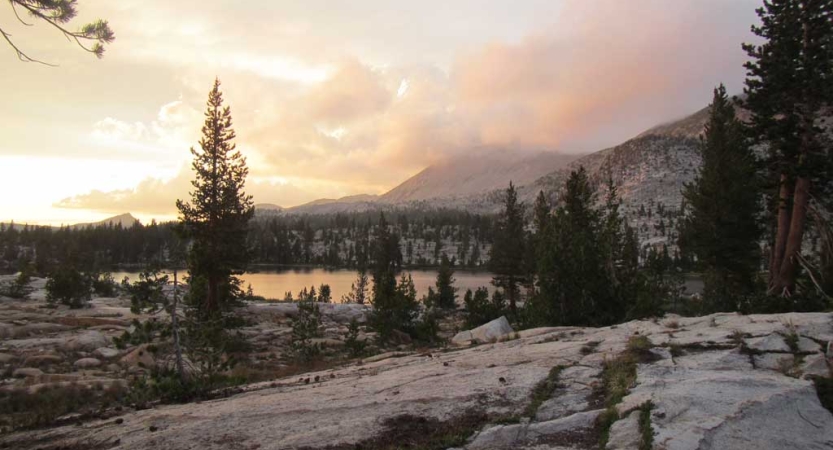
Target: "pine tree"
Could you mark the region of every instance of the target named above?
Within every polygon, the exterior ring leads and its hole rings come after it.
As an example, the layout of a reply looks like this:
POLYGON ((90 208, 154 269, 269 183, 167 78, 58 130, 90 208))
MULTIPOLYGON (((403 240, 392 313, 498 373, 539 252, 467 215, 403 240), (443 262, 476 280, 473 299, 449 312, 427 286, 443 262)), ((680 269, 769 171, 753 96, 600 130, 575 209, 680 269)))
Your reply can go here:
POLYGON ((526 254, 526 237, 524 227, 524 205, 518 202, 515 186, 511 182, 505 194, 504 209, 499 218, 496 227, 490 256, 489 269, 494 275, 492 281, 493 285, 503 289, 509 301, 511 315, 517 315, 517 301, 519 294, 519 285, 527 281, 527 268, 524 261, 526 254))
POLYGON ((684 187, 683 194, 688 210, 681 227, 680 244, 685 251, 695 256, 705 275, 705 300, 712 311, 735 311, 738 304, 732 299, 751 292, 754 287, 755 275, 760 264, 760 253, 759 242, 761 231, 758 223, 760 195, 755 157, 745 137, 743 125, 736 119, 734 106, 727 96, 725 89, 722 85, 715 89, 709 117, 700 146, 702 166, 694 181, 684 187))
POLYGON ((244 193, 245 180, 248 173, 245 158, 235 148, 230 107, 224 107, 219 79, 215 79, 214 85, 209 94, 199 150, 191 149, 194 159, 192 166, 196 176, 192 183, 191 202, 177 201, 181 230, 184 236, 191 239, 192 244, 188 257, 192 304, 203 318, 214 317, 240 296, 240 280, 235 276, 243 273, 249 258, 246 243, 248 223, 254 213, 252 197, 244 193))
POLYGON ((390 231, 385 217, 381 213, 373 245, 373 266, 372 270, 373 284, 373 312, 371 318, 372 325, 377 330, 382 341, 387 341, 393 334, 394 330, 409 332, 417 309, 416 293, 410 276, 401 278, 399 285, 396 280, 396 273, 401 264, 401 252, 399 246, 399 237, 390 231))
POLYGON ((457 290, 454 286, 455 279, 453 278, 454 271, 449 260, 445 254, 441 258, 441 262, 438 270, 436 282, 436 297, 435 306, 447 309, 454 309, 456 306, 457 290))
POLYGON ((347 294, 342 296, 342 303, 351 303, 364 304, 367 299, 367 292, 368 278, 366 270, 362 269, 358 271, 356 283, 351 284, 351 291, 347 294))
POLYGON ((795 293, 800 253, 804 237, 810 200, 824 183, 829 183, 831 158, 829 140, 819 125, 833 99, 833 20, 833 2, 826 0, 768 0, 757 11, 762 25, 752 27, 753 33, 766 41, 761 45, 744 44, 743 48, 752 60, 746 63, 747 74, 745 106, 752 112, 751 130, 756 143, 765 144, 768 149, 767 168, 769 181, 774 184, 773 201, 775 220, 775 236, 769 264, 769 292, 787 297, 795 293))

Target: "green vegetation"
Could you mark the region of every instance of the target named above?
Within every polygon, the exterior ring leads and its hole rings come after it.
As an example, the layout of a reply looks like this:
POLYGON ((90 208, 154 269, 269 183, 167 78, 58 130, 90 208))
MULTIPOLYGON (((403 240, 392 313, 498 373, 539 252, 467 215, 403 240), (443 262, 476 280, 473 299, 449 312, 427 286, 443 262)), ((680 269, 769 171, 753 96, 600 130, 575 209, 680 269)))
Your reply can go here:
POLYGON ((100 384, 90 387, 78 384, 72 384, 64 386, 46 386, 34 392, 24 389, 4 390, 0 392, 0 430, 6 431, 52 424, 55 420, 64 415, 72 412, 83 416, 97 413, 100 409, 119 404, 126 398, 127 389, 116 383, 107 388, 100 384))
POLYGON ((505 300, 501 291, 495 289, 490 301, 488 290, 484 287, 480 287, 473 293, 469 288, 464 296, 464 303, 466 314, 466 326, 469 328, 474 328, 489 322, 502 316, 506 310, 505 300))
POLYGON ((604 448, 609 438, 609 430, 611 425, 620 418, 616 407, 629 392, 636 382, 637 376, 637 364, 641 362, 647 362, 656 358, 649 352, 653 345, 647 337, 638 335, 630 337, 625 351, 616 358, 604 362, 601 378, 600 395, 604 401, 605 410, 599 417, 597 424, 600 430, 600 447, 604 448))
POLYGON ((26 263, 15 279, 9 282, 0 283, 0 295, 16 299, 26 299, 34 289, 30 286, 32 271, 31 266, 26 263))
POLYGON ((639 446, 639 450, 652 450, 653 448, 654 435, 651 424, 651 412, 654 406, 652 402, 648 401, 640 406, 638 410, 639 412, 639 426, 641 437, 639 446))
POLYGON ((489 269, 494 275, 492 283, 497 287, 502 289, 509 303, 509 311, 513 316, 517 316, 517 302, 519 294, 519 285, 527 283, 530 274, 524 260, 526 256, 526 238, 527 234, 524 228, 524 204, 518 202, 517 193, 514 186, 511 182, 505 194, 504 207, 496 225, 489 263, 489 269))
POLYGON ((322 349, 320 345, 311 341, 321 336, 320 325, 321 327, 321 315, 319 307, 312 299, 305 299, 298 302, 298 315, 292 319, 292 331, 291 350, 296 359, 303 362, 309 362, 320 355, 322 349))
MULTIPOLYGON (((18 10, 28 12, 28 17, 48 24, 60 32, 71 42, 75 42, 84 50, 100 58, 104 55, 104 44, 112 43, 115 37, 106 20, 98 20, 84 24, 79 30, 71 30, 66 27, 68 23, 77 16, 78 12, 76 1, 42 1, 10 0, 10 5, 19 21, 27 26, 33 24, 20 18, 18 10)), ((27 55, 11 38, 12 34, 0 29, 0 33, 6 42, 11 46, 19 60, 25 62, 33 62, 48 65, 52 65, 27 55)))
POLYGON ((685 186, 683 193, 686 209, 680 232, 680 248, 686 253, 696 257, 698 267, 704 272, 705 287, 703 296, 705 303, 703 313, 722 311, 735 311, 739 308, 737 298, 753 291, 761 256, 760 247, 761 225, 758 220, 761 193, 756 176, 756 159, 746 138, 743 125, 735 116, 734 107, 722 84, 715 90, 708 121, 700 148, 703 163, 693 183, 685 186))
POLYGON ((831 8, 829 2, 767 1, 757 12, 762 24, 752 26, 752 32, 761 39, 759 44, 746 44, 742 46, 751 59, 745 65, 747 72, 744 107, 751 112, 748 130, 755 144, 764 145, 767 151, 762 166, 764 179, 767 184, 767 218, 774 235, 770 251, 768 293, 791 303, 796 296, 817 293, 819 286, 810 279, 810 272, 802 251, 809 224, 819 219, 815 202, 830 209, 830 180, 833 173, 828 135, 824 127, 817 126, 829 115, 829 106, 833 101, 833 90, 829 89, 829 81, 833 75, 833 60, 830 56, 830 38, 833 34, 833 23, 829 19, 831 8))
POLYGON ((534 418, 541 404, 548 400, 558 387, 558 382, 561 372, 567 367, 559 365, 552 368, 546 378, 539 382, 533 389, 530 396, 530 401, 523 413, 524 417, 534 418))
POLYGON ((69 306, 71 308, 82 308, 91 300, 92 292, 92 280, 87 274, 79 271, 75 266, 70 263, 65 263, 51 274, 48 279, 46 285, 47 301, 52 304, 59 303, 69 306))
POLYGON ((363 356, 366 351, 367 342, 359 339, 359 335, 360 331, 358 322, 352 318, 349 324, 347 332, 344 339, 344 343, 350 357, 355 358, 363 356))

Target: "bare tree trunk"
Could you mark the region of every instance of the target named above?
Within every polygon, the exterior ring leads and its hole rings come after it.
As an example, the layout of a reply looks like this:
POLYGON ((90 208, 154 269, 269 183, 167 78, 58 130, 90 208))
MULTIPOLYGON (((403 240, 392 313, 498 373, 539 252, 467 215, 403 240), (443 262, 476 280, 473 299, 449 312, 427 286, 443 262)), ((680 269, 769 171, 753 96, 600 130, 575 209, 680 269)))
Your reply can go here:
POLYGON ((790 229, 792 210, 792 184, 787 175, 782 173, 780 180, 780 184, 778 204, 777 227, 775 243, 772 249, 769 272, 770 276, 769 283, 769 292, 778 294, 782 287, 780 276, 783 259, 790 229))
POLYGON ((800 254, 806 220, 809 197, 810 181, 807 177, 802 177, 797 180, 796 184, 789 235, 779 277, 785 295, 790 295, 794 292, 796 277, 796 271, 800 254))
POLYGON ((178 301, 178 286, 177 271, 174 269, 174 284, 173 301, 171 307, 171 320, 176 363, 177 369, 179 375, 180 381, 184 384, 186 380, 186 374, 184 368, 180 339, 177 311, 178 301))

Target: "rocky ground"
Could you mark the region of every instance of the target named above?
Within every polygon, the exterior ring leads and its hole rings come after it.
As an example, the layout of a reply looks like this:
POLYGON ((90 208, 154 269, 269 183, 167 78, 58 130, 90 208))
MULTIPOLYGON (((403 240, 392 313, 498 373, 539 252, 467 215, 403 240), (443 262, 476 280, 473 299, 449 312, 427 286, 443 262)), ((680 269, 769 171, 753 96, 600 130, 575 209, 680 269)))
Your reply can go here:
MULTIPOLYGON (((606 435, 607 449, 833 449, 833 415, 821 405, 812 377, 831 377, 833 318, 829 313, 771 315, 719 314, 696 318, 667 317, 656 321, 637 321, 605 328, 542 328, 509 333, 498 323, 499 335, 478 331, 458 336, 455 345, 437 351, 400 351, 385 353, 325 370, 253 384, 232 397, 197 403, 161 406, 137 411, 128 408, 97 418, 0 435, 0 448, 23 449, 47 448, 192 449, 454 448, 477 449, 595 449, 606 435), (619 397, 614 394, 617 367, 632 361, 635 378, 624 377, 619 397)), ((47 382, 117 383, 143 368, 131 362, 138 349, 115 349, 111 339, 130 327, 131 316, 124 299, 95 299, 93 308, 75 311, 46 309, 35 294, 35 300, 25 303, 0 298, 0 363, 7 373, 2 389, 33 389, 47 382)), ((251 304, 245 310, 260 321, 244 329, 250 339, 272 352, 270 357, 281 365, 280 341, 284 339, 292 306, 251 304)), ((345 321, 364 315, 361 308, 332 305, 325 321, 334 346, 345 321)))

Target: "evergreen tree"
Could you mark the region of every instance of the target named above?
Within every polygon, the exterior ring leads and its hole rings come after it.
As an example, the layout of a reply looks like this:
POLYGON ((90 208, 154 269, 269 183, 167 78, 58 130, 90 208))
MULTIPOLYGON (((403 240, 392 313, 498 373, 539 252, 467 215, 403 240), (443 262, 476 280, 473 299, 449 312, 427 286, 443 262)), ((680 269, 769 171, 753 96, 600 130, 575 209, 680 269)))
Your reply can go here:
POLYGON ((371 321, 383 342, 389 340, 395 330, 409 332, 417 310, 416 292, 411 278, 403 276, 398 285, 396 281, 396 273, 401 263, 401 255, 398 235, 391 233, 385 217, 381 213, 373 245, 373 308, 371 321))
POLYGON ((191 239, 192 244, 188 257, 191 292, 191 303, 202 317, 214 317, 240 296, 240 280, 235 276, 243 273, 249 258, 246 245, 247 225, 254 213, 252 198, 243 191, 248 171, 245 158, 235 148, 230 107, 224 107, 218 78, 209 94, 199 150, 191 149, 194 159, 192 166, 196 176, 192 183, 191 202, 177 200, 182 234, 191 239))
POLYGON ((769 262, 769 293, 791 297, 796 291, 796 281, 810 202, 831 178, 831 154, 829 138, 819 125, 833 101, 833 23, 833 3, 828 0, 766 0, 763 7, 757 10, 762 25, 752 27, 752 32, 764 40, 762 45, 743 44, 751 59, 745 66, 747 70, 745 106, 752 112, 751 131, 756 143, 764 144, 769 148, 766 168, 775 192, 770 192, 775 219, 775 235, 769 262))
POLYGON ((452 266, 446 255, 441 256, 441 263, 438 270, 436 282, 436 299, 435 306, 447 309, 454 309, 456 306, 457 290, 454 286, 455 279, 453 278, 454 271, 452 266))
POLYGON ((704 299, 711 311, 733 311, 737 309, 736 296, 750 293, 754 287, 755 275, 760 264, 760 253, 759 242, 761 231, 758 222, 760 195, 757 178, 755 157, 745 138, 743 126, 736 118, 734 108, 727 96, 725 89, 722 85, 715 89, 709 117, 700 146, 702 166, 694 182, 684 187, 683 194, 689 212, 682 222, 680 234, 680 246, 687 252, 695 256, 705 275, 704 299))
POLYGON ((497 223, 490 255, 489 268, 494 275, 492 282, 495 286, 503 289, 509 301, 510 313, 517 315, 517 301, 519 294, 519 285, 527 281, 527 268, 524 261, 526 253, 526 239, 524 227, 524 205, 518 202, 515 186, 511 183, 505 193, 504 208, 497 223))
POLYGON ((569 325, 602 323, 597 304, 601 287, 606 287, 602 251, 598 238, 600 230, 600 214, 593 208, 596 196, 584 168, 580 167, 578 171, 573 171, 568 179, 559 205, 548 228, 546 251, 539 264, 538 282, 540 295, 537 301, 541 319, 547 318, 548 322, 569 325))
POLYGON ((351 284, 351 291, 347 294, 342 296, 342 303, 351 303, 364 304, 367 299, 367 293, 368 277, 365 270, 358 270, 357 279, 355 283, 351 284))

